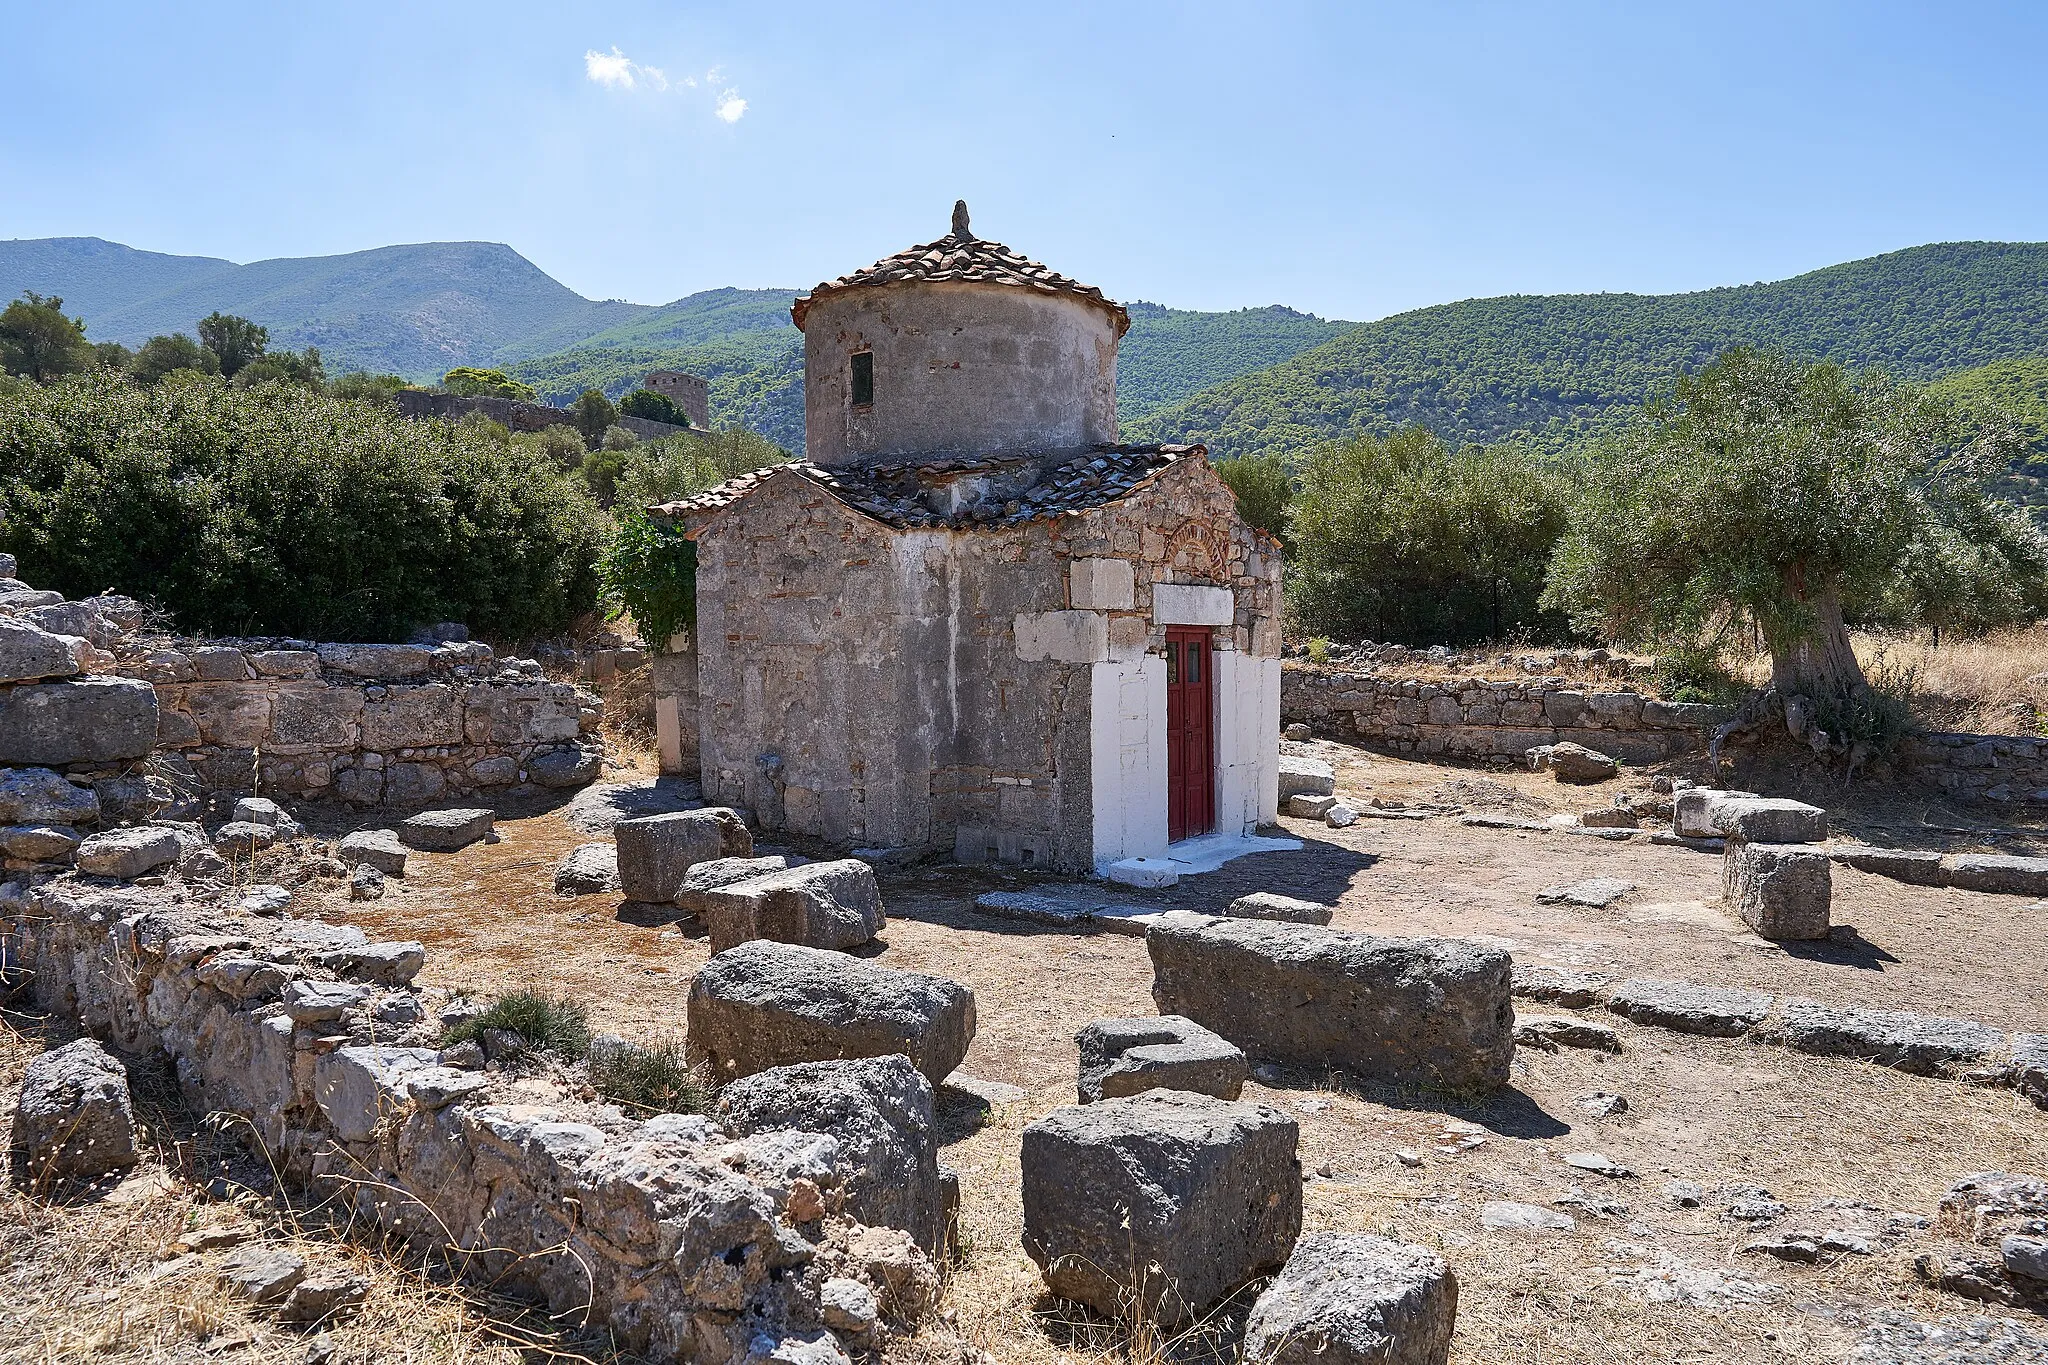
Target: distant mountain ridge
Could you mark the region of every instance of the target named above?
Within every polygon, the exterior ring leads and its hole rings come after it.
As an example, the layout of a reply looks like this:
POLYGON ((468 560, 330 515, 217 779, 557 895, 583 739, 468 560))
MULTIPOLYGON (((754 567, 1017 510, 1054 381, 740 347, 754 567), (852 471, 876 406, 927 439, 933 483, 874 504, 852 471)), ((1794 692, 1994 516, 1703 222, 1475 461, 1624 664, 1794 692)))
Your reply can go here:
MULTIPOLYGON (((430 383, 457 364, 508 367, 554 402, 567 402, 588 386, 621 396, 653 368, 681 368, 708 378, 714 422, 742 424, 793 450, 803 445, 801 336, 789 318, 796 289, 711 289, 660 306, 586 300, 505 245, 475 242, 404 245, 328 257, 284 258, 249 263, 147 252, 91 237, 0 241, 0 300, 28 290, 63 296, 67 311, 86 320, 89 338, 136 344, 154 334, 193 330, 199 318, 219 309, 266 325, 276 347, 320 346, 331 373, 361 368, 430 383)), ((1126 413, 1142 414, 1224 379, 1283 360, 1350 327, 1279 306, 1206 314, 1138 302, 1121 354, 1119 396, 1126 413)))
POLYGON ((1922 246, 1817 270, 1785 280, 1664 296, 1618 294, 1499 297, 1440 305, 1370 322, 1270 367, 1232 377, 1131 422, 1126 435, 1133 440, 1204 440, 1218 456, 1300 452, 1330 439, 1421 423, 1453 441, 1483 441, 1517 437, 1555 448, 1613 426, 1682 370, 1696 368, 1730 345, 1746 342, 1855 366, 1879 365, 1905 378, 1922 381, 1996 360, 2048 354, 2048 244, 1968 242, 1922 246))

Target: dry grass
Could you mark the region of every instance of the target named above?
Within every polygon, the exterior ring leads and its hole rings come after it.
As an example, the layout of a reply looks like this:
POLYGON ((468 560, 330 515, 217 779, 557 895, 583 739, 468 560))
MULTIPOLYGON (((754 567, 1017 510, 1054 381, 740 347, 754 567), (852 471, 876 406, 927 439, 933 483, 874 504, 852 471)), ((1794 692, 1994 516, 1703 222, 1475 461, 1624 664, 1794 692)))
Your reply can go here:
POLYGON ((1937 648, 1929 635, 1910 636, 1859 634, 1854 638, 1859 658, 1869 667, 1880 659, 1913 670, 1916 694, 1916 711, 1930 727, 1989 734, 2048 734, 2048 623, 2038 623, 1972 639, 1946 640, 1937 648))

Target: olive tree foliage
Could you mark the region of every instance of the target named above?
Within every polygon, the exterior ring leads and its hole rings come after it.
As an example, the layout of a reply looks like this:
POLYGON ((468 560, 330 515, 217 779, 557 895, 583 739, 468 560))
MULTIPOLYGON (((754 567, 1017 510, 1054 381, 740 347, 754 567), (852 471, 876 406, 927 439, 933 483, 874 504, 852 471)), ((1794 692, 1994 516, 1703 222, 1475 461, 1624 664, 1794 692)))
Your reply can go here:
POLYGON ((422 622, 461 619, 482 633, 521 639, 557 630, 596 602, 594 563, 602 541, 601 516, 585 494, 544 455, 459 424, 409 421, 381 405, 274 382, 244 389, 195 373, 145 389, 104 371, 0 395, 0 547, 17 554, 38 583, 78 596, 111 588, 157 604, 189 632, 278 633, 333 640, 401 638, 422 622))
POLYGON ((263 358, 267 351, 269 336, 266 328, 246 318, 216 311, 196 323, 199 343, 215 355, 221 376, 232 379, 245 367, 263 358))
POLYGON ((1518 447, 1449 446, 1425 428, 1414 427, 1386 436, 1362 436, 1320 448, 1308 458, 1293 500, 1291 554, 1288 569, 1289 607, 1305 633, 1344 639, 1367 638, 1413 644, 1461 644, 1506 637, 1520 629, 1554 629, 1561 623, 1539 607, 1545 567, 1565 524, 1565 485, 1550 464, 1518 447))
POLYGON ((88 368, 99 359, 94 347, 86 341, 83 321, 64 316, 62 298, 27 291, 0 311, 0 373, 19 374, 41 384, 88 368))
POLYGON ((1987 484, 2008 466, 2020 436, 2011 425, 1975 416, 1876 374, 1853 375, 1834 364, 1807 365, 1774 353, 1737 348, 1677 383, 1673 393, 1650 404, 1638 424, 1589 453, 1567 531, 1554 554, 1544 600, 1583 628, 1623 643, 1697 645, 1742 622, 1753 623, 1771 652, 1775 688, 1834 704, 1870 693, 1846 631, 1856 618, 1980 628, 2041 614, 2048 589, 2048 546, 2020 512, 1991 498, 1987 484))
POLYGON ((622 507, 643 508, 686 498, 714 487, 737 475, 791 461, 791 453, 756 434, 737 427, 711 433, 671 436, 639 446, 624 462, 616 478, 616 504, 622 507))
POLYGON ((1275 453, 1229 458, 1216 463, 1214 470, 1234 495, 1239 513, 1247 523, 1284 541, 1288 539, 1288 516, 1294 493, 1293 483, 1282 457, 1275 453))

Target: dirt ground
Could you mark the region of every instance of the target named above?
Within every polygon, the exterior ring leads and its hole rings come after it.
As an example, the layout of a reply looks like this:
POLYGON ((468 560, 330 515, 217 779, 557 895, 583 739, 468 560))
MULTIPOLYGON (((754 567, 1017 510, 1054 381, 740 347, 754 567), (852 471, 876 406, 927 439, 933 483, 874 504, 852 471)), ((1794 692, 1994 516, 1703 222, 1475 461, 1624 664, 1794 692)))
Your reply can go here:
MULTIPOLYGON (((1300 1123, 1307 1228, 1381 1231, 1440 1250, 1462 1282, 1454 1360, 1476 1364, 1845 1360, 1868 1314, 1890 1307, 1929 1316, 1984 1310, 1920 1286, 1911 1264, 1925 1237, 1807 1266, 1741 1250, 1760 1230, 1665 1198, 1667 1180, 1765 1187, 1796 1212, 1835 1198, 1930 1216, 1950 1183, 1977 1170, 2048 1172, 2048 1116, 2014 1095, 1744 1042, 1690 1038, 1599 1014, 1623 1035, 1621 1053, 1520 1051, 1510 1086, 1482 1105, 1344 1087, 1321 1075, 1276 1076, 1245 1091, 1300 1123), (1578 1194, 1573 1232, 1488 1231, 1479 1210, 1490 1199, 1548 1205, 1578 1194), (1592 1149, 1636 1173, 1613 1181, 1567 1168, 1562 1156, 1592 1149), (1592 1090, 1623 1095, 1629 1107, 1614 1118, 1589 1118, 1573 1101, 1592 1090)), ((1517 960, 1686 979, 1974 1018, 2003 1028, 2048 1030, 2048 907, 2025 899, 1913 887, 1838 869, 1834 939, 1798 950, 1760 940, 1715 907, 1720 859, 1686 850, 1566 834, 1470 829, 1451 816, 1367 821, 1345 830, 1283 820, 1303 850, 1253 856, 1149 897, 1166 907, 1211 908, 1249 890, 1272 890, 1335 904, 1337 928, 1484 937, 1510 946, 1517 960), (1537 889, 1594 875, 1624 877, 1639 889, 1610 910, 1536 904, 1537 889)), ((1021 1249, 1018 1157, 1021 1128, 1074 1098, 1074 1031, 1097 1017, 1154 1012, 1143 940, 991 919, 972 907, 980 891, 1045 881, 988 869, 932 868, 885 875, 882 963, 949 976, 976 990, 979 1030, 963 1071, 1025 1091, 990 1114, 953 1087, 940 1091, 946 1161, 962 1173, 964 1252, 948 1284, 948 1327, 1009 1365, 1136 1359, 1114 1326, 1059 1309, 1021 1249)), ((644 1040, 683 1035, 688 982, 709 953, 687 925, 627 914, 614 896, 554 897, 552 867, 587 836, 545 811, 500 819, 501 843, 415 858, 408 877, 380 902, 304 896, 295 909, 430 945, 423 982, 484 994, 530 984, 587 1001, 599 1027, 644 1040)), ((1608 804, 1617 785, 1563 789, 1546 777, 1404 762, 1325 745, 1350 795, 1531 816, 1608 804)), ((1969 813, 1875 789, 1819 793, 1846 832, 1893 845, 2042 848, 2042 830, 1987 827, 1969 813)), ((1170 1355, 1226 1360, 1242 1301, 1170 1355)), ((465 1331, 480 1333, 478 1310, 458 1306, 465 1331)), ((426 1358, 482 1358, 476 1344, 426 1358)), ((914 1341, 891 1359, 926 1359, 914 1341)))

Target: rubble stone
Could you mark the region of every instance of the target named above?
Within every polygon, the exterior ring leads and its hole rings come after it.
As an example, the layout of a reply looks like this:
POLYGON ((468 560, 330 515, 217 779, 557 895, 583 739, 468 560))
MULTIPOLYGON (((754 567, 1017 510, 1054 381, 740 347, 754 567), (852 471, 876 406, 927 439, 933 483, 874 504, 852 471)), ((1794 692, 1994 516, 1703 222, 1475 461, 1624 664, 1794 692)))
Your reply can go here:
POLYGON ((1762 937, 1774 940, 1819 940, 1829 937, 1832 885, 1829 857, 1822 851, 1797 844, 1738 842, 1732 836, 1724 853, 1723 897, 1740 918, 1762 937))
POLYGON ((856 858, 800 865, 704 891, 700 915, 715 953, 755 938, 843 951, 870 942, 887 925, 872 867, 856 858))
POLYGON ((1076 1036, 1079 1058, 1078 1100, 1083 1104, 1160 1089, 1195 1092, 1236 1101, 1250 1072, 1244 1052, 1220 1036, 1180 1015, 1099 1020, 1086 1026, 1076 1036))
POLYGON ((251 1243, 230 1252, 219 1267, 218 1278, 222 1285, 241 1297, 260 1305, 282 1302, 305 1277, 307 1265, 304 1259, 292 1253, 251 1243))
POLYGON ((176 831, 162 826, 137 826, 106 831, 87 837, 77 850, 77 866, 81 872, 91 875, 130 880, 178 861, 183 849, 176 831))
POLYGON ((1561 1046, 1595 1049, 1618 1053, 1621 1049, 1620 1037, 1612 1027, 1598 1022, 1566 1016, 1517 1016, 1515 1023, 1515 1037, 1518 1045, 1532 1046, 1545 1051, 1555 1051, 1561 1046))
POLYGON ((0 683, 71 677, 80 671, 80 640, 69 635, 53 633, 12 617, 0 616, 0 683))
POLYGON ((727 808, 706 808, 618 820, 612 829, 617 847, 622 893, 626 899, 655 903, 673 903, 687 873, 697 864, 716 859, 752 856, 752 836, 736 812, 727 808))
POLYGON ((1056 1111, 1024 1129, 1022 1152, 1024 1249, 1041 1268, 1051 1293, 1112 1316, 1129 1315, 1134 1302, 1166 1330, 1199 1318, 1252 1277, 1284 1263, 1300 1231, 1302 1186, 1296 1122, 1271 1108, 1177 1091, 1154 1091, 1056 1111))
POLYGON ((80 825, 97 823, 101 813, 99 800, 92 788, 72 784, 62 774, 40 767, 0 768, 0 820, 10 824, 80 825))
POLYGON ((1594 784, 1613 777, 1619 772, 1619 763, 1615 758, 1576 742, 1563 741, 1534 747, 1527 751, 1526 760, 1531 771, 1550 771, 1558 781, 1575 784, 1594 784))
POLYGON ((406 868, 407 850, 397 831, 389 829, 356 830, 341 839, 336 848, 336 856, 343 862, 352 866, 367 865, 384 875, 403 877, 406 868))
POLYGON ((565 896, 579 896, 619 890, 620 886, 616 846, 610 843, 597 842, 580 845, 572 850, 554 870, 553 887, 555 894, 565 896))
POLYGON ((943 978, 893 969, 847 954, 769 940, 753 940, 716 953, 692 981, 687 1005, 689 1054, 710 1064, 721 1077, 742 1076, 792 1063, 902 1054, 935 1085, 954 1070, 966 1054, 975 1033, 975 999, 971 989, 943 978))
POLYGON ((1259 1059, 1320 1069, 1337 1068, 1370 1079, 1427 1084, 1465 1091, 1490 1089, 1506 1082, 1514 1047, 1509 955, 1503 950, 1461 940, 1385 938, 1304 925, 1225 919, 1175 912, 1161 916, 1146 935, 1154 970, 1153 1000, 1162 1013, 1180 1014, 1216 1032, 1259 1059))
POLYGON ((400 841, 411 849, 441 852, 457 851, 489 835, 494 827, 495 813, 487 808, 451 808, 421 812, 401 821, 397 830, 400 841))
POLYGON ((1246 1365, 1445 1365, 1449 1358, 1459 1286, 1446 1260, 1425 1248, 1367 1234, 1324 1232, 1302 1236, 1278 1277, 1256 1300, 1247 1323, 1242 1358, 1246 1365))
POLYGON ((17 1168, 39 1188, 61 1179, 91 1179, 132 1166, 139 1160, 133 1106, 125 1069, 100 1043, 91 1039, 80 1039, 37 1056, 28 1064, 14 1114, 11 1141, 17 1168))
POLYGON ((1275 920, 1328 926, 1335 914, 1331 907, 1271 892, 1256 892, 1237 898, 1221 913, 1231 918, 1275 920))

